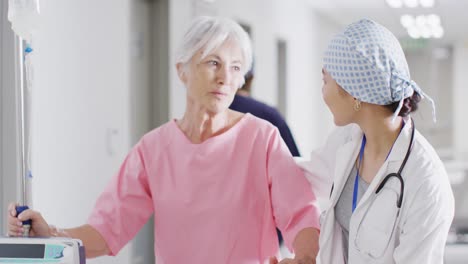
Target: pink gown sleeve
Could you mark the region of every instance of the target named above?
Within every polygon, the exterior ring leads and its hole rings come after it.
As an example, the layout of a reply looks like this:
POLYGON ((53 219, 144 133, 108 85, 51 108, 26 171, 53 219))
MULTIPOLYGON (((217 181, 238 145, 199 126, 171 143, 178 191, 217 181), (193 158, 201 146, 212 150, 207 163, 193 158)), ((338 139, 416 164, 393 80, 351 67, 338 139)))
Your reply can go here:
POLYGON ((319 209, 317 205, 317 200, 302 170, 298 166, 291 155, 287 147, 281 138, 278 131, 274 130, 269 142, 268 151, 267 169, 270 182, 270 192, 274 216, 277 227, 281 230, 286 245, 291 252, 293 243, 296 236, 301 230, 308 227, 319 228, 319 209))
POLYGON ((98 199, 92 212, 88 220, 88 224, 95 228, 104 238, 112 255, 116 255, 125 244, 133 238, 153 213, 153 208, 152 197, 149 186, 140 144, 137 144, 127 156, 116 175, 112 179, 98 199))

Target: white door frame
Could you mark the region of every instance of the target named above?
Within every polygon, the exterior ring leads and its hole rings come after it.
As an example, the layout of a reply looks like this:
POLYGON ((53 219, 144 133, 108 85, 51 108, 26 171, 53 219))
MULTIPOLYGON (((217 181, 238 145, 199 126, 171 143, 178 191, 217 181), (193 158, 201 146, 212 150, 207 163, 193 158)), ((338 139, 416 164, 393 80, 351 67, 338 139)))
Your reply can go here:
MULTIPOLYGON (((132 15, 131 24, 135 42, 132 46, 132 50, 137 51, 132 53, 131 68, 131 87, 140 87, 137 89, 132 89, 131 126, 131 143, 134 144, 138 142, 142 136, 152 129, 168 122, 169 116, 169 71, 168 67, 169 63, 169 0, 159 0, 155 1, 142 1, 132 2, 132 15), (146 56, 139 55, 144 53, 146 56)), ((132 241, 132 263, 136 264, 155 263, 154 242, 154 218, 152 217, 143 227, 132 241)))
POLYGON ((7 1, 0 1, 0 34, 1 38, 0 49, 0 144, 1 148, 0 153, 0 234, 6 234, 6 221, 7 206, 9 202, 17 200, 19 192, 19 187, 17 178, 19 159, 17 149, 17 145, 18 139, 16 131, 16 115, 15 96, 16 86, 15 57, 18 52, 18 42, 11 28, 11 25, 7 18, 7 10, 8 8, 7 1))

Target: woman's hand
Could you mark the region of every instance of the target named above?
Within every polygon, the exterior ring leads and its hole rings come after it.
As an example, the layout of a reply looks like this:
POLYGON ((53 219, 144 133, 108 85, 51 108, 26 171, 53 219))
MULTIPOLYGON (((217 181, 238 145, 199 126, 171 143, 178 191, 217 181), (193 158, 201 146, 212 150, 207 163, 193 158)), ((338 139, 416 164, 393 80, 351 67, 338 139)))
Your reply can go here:
POLYGON ((62 237, 66 237, 80 239, 86 249, 86 258, 92 258, 110 254, 110 251, 105 240, 99 232, 91 226, 87 224, 74 228, 64 230, 58 229, 52 226, 49 226, 39 212, 29 209, 16 216, 16 204, 11 203, 8 208, 8 236, 22 236, 23 232, 22 221, 28 220, 32 220, 32 225, 30 231, 30 236, 45 237, 55 236, 62 237))
POLYGON ((22 236, 24 231, 22 221, 31 220, 32 222, 31 228, 29 234, 31 236, 36 236, 47 237, 51 236, 49 226, 40 213, 36 211, 29 209, 24 211, 17 216, 16 213, 16 204, 12 203, 8 205, 8 236, 22 236))

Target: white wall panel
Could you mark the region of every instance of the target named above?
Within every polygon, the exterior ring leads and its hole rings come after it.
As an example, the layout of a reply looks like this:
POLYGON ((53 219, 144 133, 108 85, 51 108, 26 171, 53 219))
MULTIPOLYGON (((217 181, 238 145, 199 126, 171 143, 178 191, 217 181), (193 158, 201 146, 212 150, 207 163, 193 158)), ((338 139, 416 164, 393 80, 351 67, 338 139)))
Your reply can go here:
MULTIPOLYGON (((109 180, 114 175, 130 146, 129 115, 130 111, 129 62, 130 51, 129 16, 129 2, 124 0, 114 0, 94 1, 90 0, 76 1, 51 0, 41 2, 42 27, 33 44, 36 53, 35 70, 36 82, 33 93, 33 197, 35 209, 40 210, 48 221, 61 227, 71 227, 84 224, 94 205, 95 201, 109 180)), ((101 258, 88 263, 130 263, 128 250, 123 250, 117 258, 101 258)))
POLYGON ((455 45, 453 59, 454 57, 453 76, 454 89, 453 96, 453 105, 454 145, 458 158, 463 161, 468 161, 468 124, 467 120, 468 105, 467 101, 468 95, 468 89, 466 89, 468 65, 468 41, 463 42, 460 42, 455 45))

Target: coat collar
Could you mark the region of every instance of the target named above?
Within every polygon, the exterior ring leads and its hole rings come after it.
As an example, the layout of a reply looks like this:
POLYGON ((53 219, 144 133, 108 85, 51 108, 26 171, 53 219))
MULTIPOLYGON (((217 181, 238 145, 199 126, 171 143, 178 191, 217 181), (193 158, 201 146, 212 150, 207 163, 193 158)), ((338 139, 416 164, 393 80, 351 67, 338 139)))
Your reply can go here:
POLYGON ((387 160, 388 160, 389 163, 396 162, 402 162, 407 152, 410 143, 412 131, 414 124, 411 118, 408 117, 404 119, 405 124, 395 142, 389 156, 387 160))

